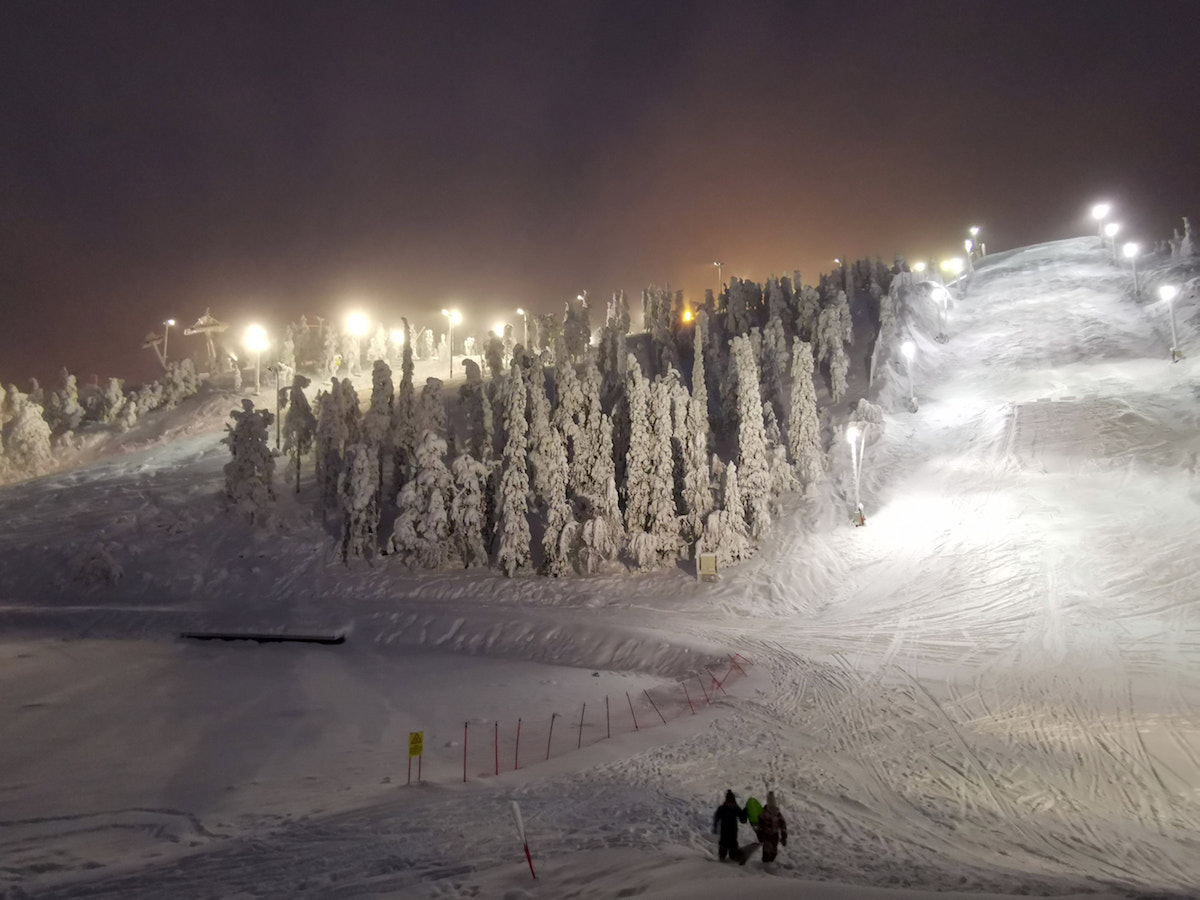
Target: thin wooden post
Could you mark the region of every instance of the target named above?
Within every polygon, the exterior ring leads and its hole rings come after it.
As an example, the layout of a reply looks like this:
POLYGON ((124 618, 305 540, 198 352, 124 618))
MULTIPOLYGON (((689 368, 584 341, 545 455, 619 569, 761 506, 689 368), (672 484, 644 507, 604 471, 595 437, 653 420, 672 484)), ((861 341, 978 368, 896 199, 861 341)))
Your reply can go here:
POLYGON ((689 705, 692 714, 695 715, 695 710, 690 699, 690 696, 687 689, 686 682, 682 682, 682 686, 685 692, 685 697, 689 705))
POLYGON ((707 705, 711 705, 711 700, 708 695, 703 681, 697 672, 697 679, 702 689, 707 705))
POLYGON ((558 717, 559 713, 552 713, 552 716, 550 728, 548 736, 546 756, 546 760, 548 760, 550 756, 550 751, 554 721, 558 717))
POLYGON ((584 716, 586 709, 586 702, 584 702, 581 710, 581 714, 577 744, 577 749, 581 748, 582 731, 584 720, 584 716))
POLYGON ((627 699, 635 727, 635 731, 639 731, 638 724, 636 719, 636 715, 633 709, 631 700, 627 691, 626 693, 627 699))
POLYGON ((421 781, 421 769, 423 756, 419 754, 418 759, 418 785, 421 781))
POLYGON ((606 695, 605 701, 606 705, 606 738, 611 738, 610 712, 609 697, 606 695))
POLYGON ((514 760, 514 771, 519 769, 519 741, 521 726, 521 719, 519 717, 516 732, 516 736, 514 760))
POLYGON ((667 724, 666 720, 648 692, 648 690, 644 690, 644 692, 650 702, 652 706, 659 715, 664 725, 667 724))
POLYGON ((494 740, 495 760, 495 775, 498 775, 498 719, 495 723, 495 736, 494 740))
POLYGON ((411 785, 411 755, 408 760, 408 775, 406 785, 411 785))
POLYGON ((467 778, 467 754, 468 722, 464 722, 464 741, 463 764, 463 781, 466 782, 467 778))

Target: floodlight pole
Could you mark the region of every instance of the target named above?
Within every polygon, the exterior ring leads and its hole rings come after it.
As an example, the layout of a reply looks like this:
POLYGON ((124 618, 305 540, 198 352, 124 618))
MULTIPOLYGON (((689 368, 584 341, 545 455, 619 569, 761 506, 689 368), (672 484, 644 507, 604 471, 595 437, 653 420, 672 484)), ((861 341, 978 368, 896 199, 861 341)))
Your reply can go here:
POLYGON ((169 319, 163 321, 164 329, 162 355, 162 363, 165 370, 167 361, 167 352, 169 333, 169 328, 175 324, 175 319, 169 319))
POLYGON ((272 367, 276 380, 276 448, 280 450, 281 442, 281 422, 280 418, 281 398, 281 366, 277 364, 272 367))

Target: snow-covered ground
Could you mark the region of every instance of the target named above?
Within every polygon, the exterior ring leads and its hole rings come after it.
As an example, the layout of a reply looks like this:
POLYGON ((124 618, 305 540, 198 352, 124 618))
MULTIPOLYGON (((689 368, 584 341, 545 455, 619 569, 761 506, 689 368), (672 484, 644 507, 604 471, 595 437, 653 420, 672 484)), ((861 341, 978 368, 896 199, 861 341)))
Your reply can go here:
MULTIPOLYGON (((848 449, 837 447, 823 496, 788 510, 755 558, 705 585, 680 570, 579 579, 499 578, 493 573, 411 575, 386 561, 346 569, 332 557, 334 525, 314 520, 308 504, 284 491, 279 525, 255 530, 220 513, 216 497, 227 452, 217 441, 231 398, 199 400, 112 446, 90 448, 70 472, 0 489, 0 887, 13 896, 382 896, 451 898, 734 897, 890 898, 1030 895, 1200 897, 1200 649, 1197 368, 1190 356, 1171 366, 1166 309, 1129 296, 1129 282, 1090 237, 990 256, 959 291, 945 345, 914 326, 917 413, 906 411, 907 382, 894 360, 875 378, 888 421, 867 445, 861 490, 868 526, 852 528, 848 449), (776 864, 718 865, 710 818, 726 787, 745 797, 777 792, 791 835, 776 864), (342 646, 179 642, 174 635, 192 627, 348 633, 342 646), (124 573, 115 585, 82 586, 77 575, 99 542, 124 573), (423 784, 407 786, 407 732, 424 730, 423 784), (509 810, 519 800, 539 878, 531 879, 509 810), (520 770, 512 770, 516 720, 522 719, 520 770), (468 780, 463 783, 463 724, 468 725, 468 780), (705 703, 713 674, 730 680, 705 703), (658 700, 666 725, 639 695, 658 700)), ((1195 286, 1177 300, 1182 348, 1192 349, 1195 286)), ((1183 274, 1165 261, 1144 274, 1146 289, 1183 274)))

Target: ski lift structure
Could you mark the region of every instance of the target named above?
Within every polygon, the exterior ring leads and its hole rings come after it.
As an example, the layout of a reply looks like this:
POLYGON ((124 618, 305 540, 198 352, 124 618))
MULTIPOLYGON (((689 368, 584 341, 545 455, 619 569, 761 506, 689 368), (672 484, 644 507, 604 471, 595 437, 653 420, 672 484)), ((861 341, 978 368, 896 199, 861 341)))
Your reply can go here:
POLYGON ((229 324, 220 321, 211 316, 210 311, 207 307, 205 314, 198 319, 196 323, 184 330, 184 336, 203 335, 205 339, 210 368, 215 368, 217 358, 213 336, 224 332, 229 328, 229 324))

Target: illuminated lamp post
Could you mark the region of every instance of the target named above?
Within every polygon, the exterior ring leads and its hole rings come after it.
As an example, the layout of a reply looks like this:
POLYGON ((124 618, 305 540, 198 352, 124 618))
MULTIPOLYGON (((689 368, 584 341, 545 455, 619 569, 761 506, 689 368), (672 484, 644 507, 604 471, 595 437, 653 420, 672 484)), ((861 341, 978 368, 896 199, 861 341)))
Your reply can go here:
POLYGON ((448 336, 449 362, 449 370, 450 378, 453 378, 453 329, 455 324, 461 322, 461 316, 458 310, 451 310, 443 309, 442 314, 448 319, 448 336))
POLYGON ((528 341, 528 313, 522 308, 518 308, 517 313, 523 317, 524 333, 524 345, 527 351, 529 350, 528 341))
POLYGON ((167 352, 169 333, 169 329, 176 324, 176 320, 172 318, 163 321, 164 329, 162 355, 162 361, 164 368, 166 367, 167 357, 167 352))
POLYGON ((967 265, 969 271, 973 272, 973 257, 974 243, 972 239, 968 238, 964 240, 964 249, 966 253, 967 265))
POLYGON ((276 387, 276 412, 275 416, 276 426, 276 449, 279 450, 281 443, 281 421, 280 417, 281 401, 281 364, 276 364, 268 368, 268 371, 273 373, 275 377, 276 387))
POLYGON ((1125 258, 1129 259, 1131 263, 1133 282, 1135 297, 1139 295, 1139 287, 1136 266, 1136 259, 1140 248, 1138 244, 1134 242, 1128 242, 1123 245, 1122 251, 1125 258))
MULTIPOLYGON (((348 332, 355 338, 358 345, 358 358, 354 360, 350 372, 357 372, 361 370, 362 351, 361 340, 369 330, 369 322, 366 315, 359 311, 353 311, 347 315, 346 322, 348 332)), ((347 366, 352 365, 347 359, 347 366)))
POLYGON ((986 249, 984 244, 979 238, 980 226, 971 226, 968 230, 976 247, 978 255, 982 258, 986 255, 986 249))
POLYGON ((1117 257, 1115 243, 1115 237, 1120 230, 1121 225, 1115 222, 1111 222, 1104 225, 1104 233, 1111 243, 1112 259, 1115 264, 1117 261, 1117 257))
POLYGON ((1104 224, 1112 206, 1108 203, 1097 203, 1092 207, 1091 214, 1098 222, 1098 233, 1101 238, 1102 248, 1104 245, 1104 237, 1105 233, 1104 224))
POLYGON ((255 395, 260 394, 261 355, 268 345, 268 340, 266 332, 260 325, 255 324, 248 327, 245 334, 244 344, 248 350, 254 353, 256 362, 255 371, 255 395))
POLYGON ((1172 362, 1177 362, 1180 357, 1178 346, 1175 320, 1173 310, 1173 301, 1178 293, 1178 288, 1174 285, 1163 285, 1159 287, 1159 296, 1168 306, 1170 326, 1171 328, 1171 346, 1170 350, 1172 362))
POLYGON ((850 425, 846 431, 846 439, 851 448, 852 464, 855 498, 855 508, 852 520, 857 527, 866 523, 860 496, 860 469, 863 449, 860 443, 860 439, 865 441, 865 432, 855 425, 850 425))
POLYGON ((944 343, 948 341, 948 303, 950 296, 949 292, 944 286, 938 285, 932 289, 932 296, 934 300, 938 305, 939 325, 939 330, 936 338, 939 342, 944 343))
POLYGON ((912 269, 915 272, 920 275, 923 275, 926 269, 926 262, 920 261, 913 264, 912 269))
MULTIPOLYGON (((942 261, 940 265, 943 271, 951 274, 956 281, 961 274, 964 267, 963 258, 955 257, 950 259, 942 261)), ((960 288, 959 296, 961 297, 962 292, 960 288)))
POLYGON ((684 324, 691 324, 693 317, 692 313, 690 309, 685 309, 683 313, 682 320, 684 324))
POLYGON ((402 349, 405 343, 406 338, 405 329, 401 328, 397 328, 390 331, 390 336, 393 349, 392 354, 394 360, 399 360, 402 356, 402 349))
POLYGON ((715 261, 712 263, 718 270, 718 282, 717 295, 719 295, 723 287, 723 279, 722 275, 723 267, 723 263, 719 261, 715 261))
POLYGON ((901 346, 901 351, 906 361, 910 395, 910 411, 916 412, 917 408, 913 377, 913 361, 915 354, 915 346, 914 342, 910 340, 905 340, 901 346))

